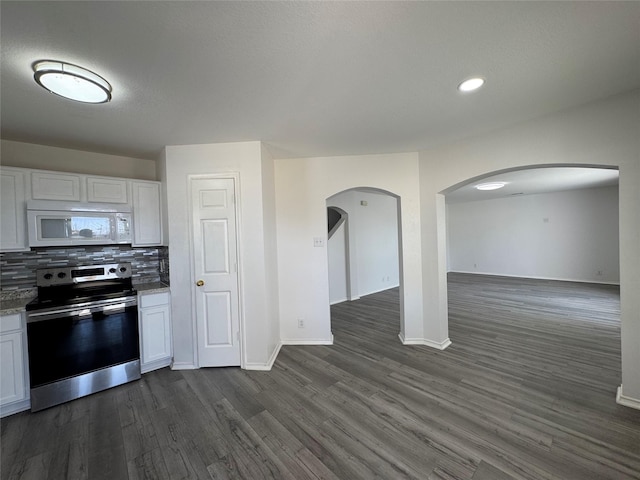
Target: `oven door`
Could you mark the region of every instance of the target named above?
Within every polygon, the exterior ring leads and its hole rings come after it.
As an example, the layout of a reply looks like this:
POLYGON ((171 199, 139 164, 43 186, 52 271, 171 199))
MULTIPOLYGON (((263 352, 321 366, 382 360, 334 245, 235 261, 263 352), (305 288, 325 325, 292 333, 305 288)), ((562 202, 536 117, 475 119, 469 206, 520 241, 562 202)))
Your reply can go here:
POLYGON ((74 306, 28 312, 27 331, 32 407, 34 411, 114 386, 140 377, 138 318, 136 297, 124 297, 74 306))

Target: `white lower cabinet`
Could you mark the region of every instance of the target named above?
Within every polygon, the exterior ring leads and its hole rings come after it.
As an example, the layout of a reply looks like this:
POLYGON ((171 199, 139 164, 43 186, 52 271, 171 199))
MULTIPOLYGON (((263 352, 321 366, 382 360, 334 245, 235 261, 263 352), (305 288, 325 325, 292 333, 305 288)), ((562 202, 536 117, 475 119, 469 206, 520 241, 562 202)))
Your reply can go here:
POLYGON ((0 316, 0 418, 30 408, 29 399, 29 384, 26 335, 26 327, 23 314, 17 313, 0 316))
POLYGON ((140 292, 138 301, 139 313, 141 368, 142 374, 147 372, 170 365, 172 360, 172 342, 170 312, 170 292, 160 292, 150 293, 140 292))

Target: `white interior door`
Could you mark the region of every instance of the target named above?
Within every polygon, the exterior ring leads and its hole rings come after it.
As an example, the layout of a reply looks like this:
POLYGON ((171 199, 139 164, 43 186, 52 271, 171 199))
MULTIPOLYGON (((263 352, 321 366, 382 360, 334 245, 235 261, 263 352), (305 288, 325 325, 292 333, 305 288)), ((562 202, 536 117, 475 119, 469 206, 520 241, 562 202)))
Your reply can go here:
POLYGON ((196 303, 197 341, 198 363, 200 367, 225 366, 239 366, 241 357, 240 350, 238 279, 237 264, 235 193, 235 180, 231 178, 191 178, 191 194, 193 225, 194 284, 196 303))

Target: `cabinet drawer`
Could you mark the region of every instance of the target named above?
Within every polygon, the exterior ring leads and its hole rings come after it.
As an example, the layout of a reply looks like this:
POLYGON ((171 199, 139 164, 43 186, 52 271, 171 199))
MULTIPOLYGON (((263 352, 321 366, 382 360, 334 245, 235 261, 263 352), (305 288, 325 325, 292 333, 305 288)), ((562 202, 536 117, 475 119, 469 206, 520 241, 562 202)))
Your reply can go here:
POLYGON ((17 312, 16 314, 4 315, 0 317, 0 333, 3 333, 22 329, 21 315, 17 312))
POLYGON ((140 294, 140 308, 145 308, 157 306, 162 305, 167 305, 169 302, 169 292, 159 292, 161 293, 145 294, 140 294))

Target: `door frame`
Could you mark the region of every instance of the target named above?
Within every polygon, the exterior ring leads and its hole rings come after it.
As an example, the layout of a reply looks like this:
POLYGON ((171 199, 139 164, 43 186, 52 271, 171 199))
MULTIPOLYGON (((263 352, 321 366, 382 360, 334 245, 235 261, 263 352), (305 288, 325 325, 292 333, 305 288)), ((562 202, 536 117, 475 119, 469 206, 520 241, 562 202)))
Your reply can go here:
MULTIPOLYGON (((236 222, 235 242, 236 246, 238 302, 240 362, 240 368, 245 369, 245 346, 246 342, 245 333, 245 319, 243 306, 244 288, 243 279, 241 229, 240 184, 240 173, 236 171, 187 175, 187 195, 190 200, 193 193, 192 180, 201 179, 232 179, 234 183, 234 211, 236 222)), ((192 201, 189 200, 188 208, 189 248, 190 265, 189 263, 191 282, 190 286, 191 300, 191 310, 194 359, 196 368, 201 368, 200 363, 198 344, 199 340, 197 324, 196 289, 195 282, 195 267, 193 209, 192 201)))

